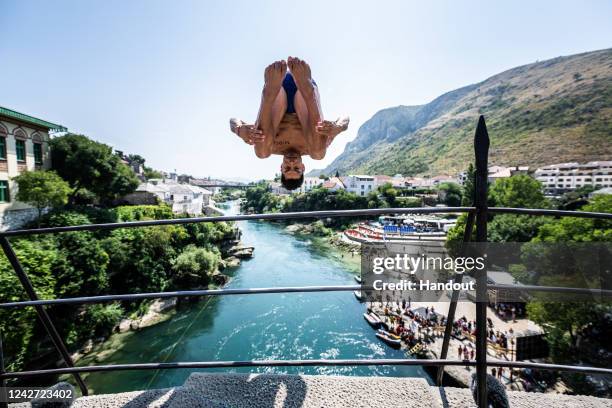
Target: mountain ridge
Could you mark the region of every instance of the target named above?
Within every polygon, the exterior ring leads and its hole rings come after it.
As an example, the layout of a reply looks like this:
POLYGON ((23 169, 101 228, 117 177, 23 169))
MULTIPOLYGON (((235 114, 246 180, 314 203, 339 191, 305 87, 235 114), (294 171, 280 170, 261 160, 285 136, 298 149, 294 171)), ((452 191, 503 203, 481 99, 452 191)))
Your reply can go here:
POLYGON ((535 167, 558 162, 610 159, 612 150, 612 49, 604 49, 545 60, 505 70, 482 81, 444 93, 426 104, 385 108, 377 112, 359 128, 356 138, 347 144, 342 154, 323 170, 312 170, 309 175, 341 173, 397 174, 414 175, 445 173, 451 174, 464 170, 473 158, 472 139, 478 117, 485 114, 491 139, 490 163, 498 165, 527 165, 535 167))

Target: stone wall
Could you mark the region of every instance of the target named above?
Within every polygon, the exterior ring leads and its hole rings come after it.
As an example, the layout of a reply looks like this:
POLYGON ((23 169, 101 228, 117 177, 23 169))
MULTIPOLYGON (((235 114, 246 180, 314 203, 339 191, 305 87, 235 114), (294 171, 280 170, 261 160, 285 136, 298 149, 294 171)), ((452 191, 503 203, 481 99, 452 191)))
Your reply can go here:
MULTIPOLYGON (((0 214, 0 230, 3 231, 21 228, 27 223, 33 221, 38 217, 38 213, 37 209, 33 208, 27 208, 25 209, 11 210, 5 211, 0 214)), ((43 214, 49 210, 44 208, 43 214)))

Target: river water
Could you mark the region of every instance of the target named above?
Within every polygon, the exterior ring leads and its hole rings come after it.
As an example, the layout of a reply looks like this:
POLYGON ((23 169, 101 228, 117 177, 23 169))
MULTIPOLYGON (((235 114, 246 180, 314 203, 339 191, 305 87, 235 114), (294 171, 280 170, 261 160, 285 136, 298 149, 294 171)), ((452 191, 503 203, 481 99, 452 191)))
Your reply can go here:
MULTIPOLYGON (((365 307, 357 301, 352 292, 329 292, 252 295, 238 295, 214 297, 182 307, 170 320, 125 336, 116 351, 104 353, 94 364, 153 362, 272 359, 297 359, 406 358, 403 351, 391 349, 375 337, 375 332, 362 317, 365 307)), ((297 237, 285 232, 282 226, 267 222, 250 221, 237 223, 243 232, 243 244, 255 246, 254 259, 245 261, 231 273, 232 279, 227 288, 355 284, 353 271, 330 252, 308 238, 297 237)), ((182 385, 191 372, 204 370, 179 369, 152 371, 125 371, 90 374, 86 379, 88 386, 97 394, 182 385)), ((421 367, 360 366, 355 367, 268 367, 225 369, 210 369, 206 371, 289 373, 332 375, 391 376, 415 376, 430 379, 421 367)))

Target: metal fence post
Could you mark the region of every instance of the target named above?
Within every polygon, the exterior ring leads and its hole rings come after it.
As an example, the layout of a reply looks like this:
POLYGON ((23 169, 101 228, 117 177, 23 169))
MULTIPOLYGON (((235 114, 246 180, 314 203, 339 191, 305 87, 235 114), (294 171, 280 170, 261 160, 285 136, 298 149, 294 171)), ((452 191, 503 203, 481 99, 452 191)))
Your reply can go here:
MULTIPOLYGON (((49 335, 55 347, 68 367, 75 367, 72 359, 64 343, 51 320, 44 306, 38 305, 34 307, 38 316, 45 329, 49 335)), ((21 283, 29 298, 34 301, 39 299, 33 286, 18 259, 12 247, 6 237, 2 236, 0 239, 0 244, 11 265, 16 273, 21 283)), ((74 373, 74 377, 81 390, 83 396, 88 395, 87 388, 79 373, 74 373)))
MULTIPOLYGON (((447 357, 455 314, 460 293, 460 290, 453 290, 449 307, 445 329, 442 347, 440 355, 440 359, 446 359, 447 357)), ((470 212, 468 215, 464 232, 463 242, 469 242, 471 239, 475 216, 474 212, 470 212)), ((437 374, 437 385, 442 386, 443 377, 445 366, 439 366, 437 374)), ((464 274, 460 274, 458 278, 458 283, 462 283, 464 274)))
MULTIPOLYGON (((4 378, 0 380, 0 408, 8 408, 8 402, 7 398, 8 396, 6 390, 6 381, 4 378)), ((0 329, 0 374, 4 374, 5 370, 4 355, 3 351, 2 336, 2 332, 0 329)))
MULTIPOLYGON (((474 138, 475 164, 475 174, 474 205, 476 209, 476 242, 487 242, 487 222, 488 162, 489 138, 486 126, 484 116, 480 116, 474 138)), ((487 408, 487 321, 486 317, 487 307, 487 267, 482 271, 476 274, 476 353, 477 399, 478 407, 487 408)))

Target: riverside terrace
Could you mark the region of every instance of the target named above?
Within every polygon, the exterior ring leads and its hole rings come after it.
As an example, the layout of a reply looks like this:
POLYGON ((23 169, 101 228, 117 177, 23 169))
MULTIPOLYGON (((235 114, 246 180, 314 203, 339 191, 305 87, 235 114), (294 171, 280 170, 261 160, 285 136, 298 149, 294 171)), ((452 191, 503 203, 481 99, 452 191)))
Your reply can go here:
MULTIPOLYGON (((193 369, 250 367, 397 365, 437 366, 441 374, 445 366, 475 366, 477 373, 476 399, 479 407, 487 407, 488 394, 486 376, 487 366, 536 369, 612 375, 612 369, 605 368, 508 361, 488 360, 486 330, 478 331, 476 337, 476 359, 467 361, 446 359, 452 326, 447 323, 440 360, 411 359, 297 360, 205 361, 198 362, 142 363, 75 367, 63 340, 59 335, 46 308, 50 305, 96 303, 123 300, 244 294, 312 292, 329 291, 351 291, 362 289, 360 285, 203 290, 99 296, 46 300, 40 300, 10 243, 8 238, 29 235, 194 223, 251 220, 309 219, 368 216, 391 214, 464 212, 468 214, 463 241, 470 241, 475 226, 476 242, 487 242, 487 213, 503 213, 612 219, 612 214, 553 210, 487 207, 487 163, 489 140, 484 118, 480 117, 474 139, 476 171, 476 182, 474 192, 474 205, 470 207, 422 208, 394 208, 243 215, 99 224, 7 231, 0 234, 0 245, 24 288, 30 300, 0 304, 1 308, 33 307, 67 367, 15 372, 5 372, 0 346, 0 385, 4 386, 7 380, 49 375, 72 374, 83 395, 74 406, 348 406, 375 406, 392 403, 402 406, 472 406, 468 390, 456 391, 450 388, 442 388, 432 397, 422 383, 410 379, 327 377, 289 376, 193 375, 184 386, 169 390, 152 390, 134 393, 87 397, 88 389, 79 373, 121 370, 147 370, 189 368, 193 369), (282 398, 297 398, 297 403, 284 403, 282 398)), ((556 404, 562 406, 610 406, 610 401, 589 397, 575 397, 541 394, 509 393, 509 398, 514 406, 540 406, 544 404, 556 404)), ((488 289, 583 293, 595 294, 606 297, 612 296, 612 290, 600 290, 534 286, 488 285, 485 273, 480 273, 476 278, 477 298, 484 299, 488 289)), ((478 302, 476 306, 476 325, 485 328, 487 302, 478 302)), ((447 318, 447 322, 453 322, 459 292, 454 290, 447 318)), ((0 407, 8 405, 0 402, 0 407)))

